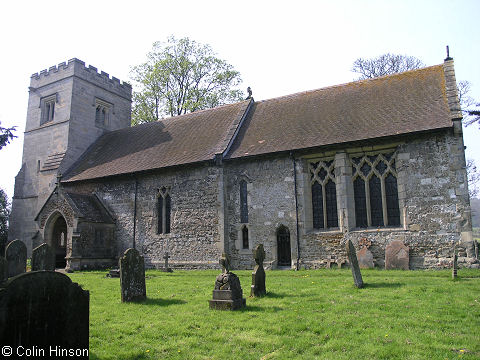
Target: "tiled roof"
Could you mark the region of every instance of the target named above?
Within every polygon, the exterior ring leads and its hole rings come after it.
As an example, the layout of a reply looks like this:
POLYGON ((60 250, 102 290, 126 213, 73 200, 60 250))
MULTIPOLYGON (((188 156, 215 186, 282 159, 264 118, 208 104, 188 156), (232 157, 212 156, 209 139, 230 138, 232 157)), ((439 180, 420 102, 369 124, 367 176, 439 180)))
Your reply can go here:
POLYGON ((167 119, 107 133, 94 143, 71 170, 64 177, 61 181, 76 181, 162 168, 214 159, 215 155, 224 153, 227 148, 226 158, 238 158, 247 156, 318 147, 322 146, 451 127, 451 114, 448 106, 443 64, 426 68, 393 75, 335 86, 253 103, 249 100, 167 119))
POLYGON ((200 111, 155 122, 144 124, 107 133, 98 139, 87 151, 80 160, 68 173, 64 174, 62 181, 70 181, 83 180, 161 168, 213 159, 217 153, 222 153, 228 144, 225 139, 231 137, 232 132, 245 112, 251 100, 249 100, 206 110, 200 111))
POLYGON ((72 207, 74 212, 76 216, 84 219, 85 221, 101 223, 115 223, 111 216, 108 212, 100 202, 95 195, 86 195, 71 193, 65 193, 65 196, 72 207))
POLYGON ((416 132, 452 126, 445 90, 445 81, 443 64, 431 67, 383 77, 355 82, 291 95, 258 102, 252 108, 227 157, 234 158, 283 151, 294 150, 416 132))

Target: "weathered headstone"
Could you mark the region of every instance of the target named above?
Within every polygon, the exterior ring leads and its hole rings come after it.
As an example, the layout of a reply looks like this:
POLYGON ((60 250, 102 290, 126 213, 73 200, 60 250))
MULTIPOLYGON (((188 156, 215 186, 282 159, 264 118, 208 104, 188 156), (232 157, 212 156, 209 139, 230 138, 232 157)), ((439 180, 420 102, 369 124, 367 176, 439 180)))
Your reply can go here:
POLYGON ((14 240, 7 245, 5 253, 5 257, 8 263, 8 271, 7 273, 9 278, 25 272, 26 270, 27 250, 25 245, 22 241, 18 240, 14 240))
POLYGON ((360 268, 372 268, 374 267, 373 256, 372 252, 365 246, 364 245, 357 253, 357 258, 359 265, 360 268))
POLYGON ((266 275, 263 266, 263 262, 265 258, 265 253, 264 249, 263 244, 259 244, 253 251, 253 255, 256 263, 252 274, 251 297, 257 297, 264 296, 266 293, 265 281, 266 275))
POLYGON ((174 271, 170 268, 169 268, 168 264, 168 260, 170 257, 168 253, 169 252, 165 252, 164 256, 163 257, 165 261, 165 264, 163 269, 161 270, 164 272, 172 272, 174 271))
POLYGON ((210 309, 225 310, 236 310, 246 306, 246 300, 242 297, 243 293, 239 279, 235 274, 229 271, 230 263, 228 256, 225 253, 219 261, 224 271, 216 277, 215 288, 213 291, 213 299, 209 301, 210 309))
POLYGON ((3 345, 7 344, 15 351, 21 346, 25 349, 35 349, 32 358, 71 358, 88 359, 89 343, 89 292, 83 289, 77 284, 72 282, 68 276, 54 271, 41 271, 24 273, 10 279, 0 287, 0 338, 3 345), (70 349, 74 353, 68 353, 70 349))
POLYGON ((403 242, 399 240, 394 240, 387 245, 385 251, 385 269, 396 269, 409 270, 409 248, 403 244, 403 242))
POLYGON ((358 263, 356 255, 356 251, 354 246, 350 239, 347 241, 346 248, 347 254, 350 264, 355 286, 358 288, 362 288, 363 286, 363 281, 358 263))
POLYGON ((144 263, 144 259, 136 249, 130 248, 129 247, 119 261, 120 274, 121 294, 122 302, 139 301, 146 299, 145 270, 144 263))
POLYGON ((455 247, 454 246, 453 252, 453 256, 452 273, 452 279, 456 279, 457 278, 457 274, 458 264, 457 265, 458 257, 457 252, 455 247))
POLYGON ((32 271, 47 270, 55 270, 55 253, 48 244, 44 243, 32 250, 32 257, 31 261, 32 271))
POLYGON ((0 284, 7 280, 8 278, 7 271, 8 273, 8 264, 6 260, 3 256, 0 256, 0 284))

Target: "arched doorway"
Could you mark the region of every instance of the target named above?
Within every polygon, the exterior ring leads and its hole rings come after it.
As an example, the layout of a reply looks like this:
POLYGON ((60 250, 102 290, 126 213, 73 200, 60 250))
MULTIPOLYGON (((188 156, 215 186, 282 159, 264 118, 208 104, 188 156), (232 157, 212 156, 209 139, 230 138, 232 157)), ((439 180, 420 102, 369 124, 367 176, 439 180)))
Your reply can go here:
POLYGON ((55 249, 55 268, 66 268, 66 254, 67 232, 67 225, 65 220, 61 215, 55 221, 53 227, 51 243, 53 248, 55 249))
POLYGON ((278 266, 291 266, 291 255, 290 234, 289 229, 281 224, 277 231, 277 255, 278 263, 277 261, 278 266))

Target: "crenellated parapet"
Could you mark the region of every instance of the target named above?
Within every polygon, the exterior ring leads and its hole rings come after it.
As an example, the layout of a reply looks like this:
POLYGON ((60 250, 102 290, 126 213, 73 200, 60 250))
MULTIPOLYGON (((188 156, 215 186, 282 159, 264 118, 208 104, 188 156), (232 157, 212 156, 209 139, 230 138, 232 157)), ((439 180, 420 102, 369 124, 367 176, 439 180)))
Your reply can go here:
POLYGON ((48 70, 46 69, 31 75, 31 82, 30 87, 36 89, 70 77, 75 76, 89 82, 127 98, 131 98, 132 88, 130 84, 113 76, 112 77, 107 73, 103 71, 99 72, 97 68, 91 65, 87 67, 84 61, 74 58, 66 62, 62 62, 55 66, 51 66, 48 70))

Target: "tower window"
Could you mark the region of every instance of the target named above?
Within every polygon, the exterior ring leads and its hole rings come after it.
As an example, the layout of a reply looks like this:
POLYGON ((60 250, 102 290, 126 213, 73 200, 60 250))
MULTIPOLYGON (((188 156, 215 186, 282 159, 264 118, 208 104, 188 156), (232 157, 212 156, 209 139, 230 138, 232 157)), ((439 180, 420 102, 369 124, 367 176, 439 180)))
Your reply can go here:
POLYGON ((328 161, 320 161, 316 163, 311 163, 309 166, 311 178, 312 207, 313 215, 313 228, 317 229, 338 228, 338 220, 336 196, 335 170, 333 160, 328 161))
POLYGON ((109 126, 110 118, 110 113, 112 108, 112 104, 109 103, 99 99, 96 99, 95 104, 95 125, 98 127, 104 128, 109 126))
POLYGON ((395 226, 400 226, 400 217, 397 182, 397 176, 395 164, 395 153, 379 154, 352 158, 352 168, 355 210, 356 226, 360 228, 372 227, 395 226))
POLYGON ((54 120, 55 112, 55 105, 57 101, 57 96, 58 95, 55 94, 51 95, 41 99, 41 118, 40 125, 50 122, 54 120))

